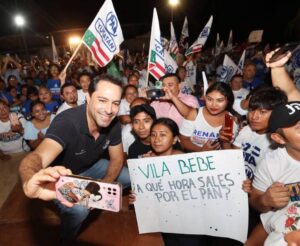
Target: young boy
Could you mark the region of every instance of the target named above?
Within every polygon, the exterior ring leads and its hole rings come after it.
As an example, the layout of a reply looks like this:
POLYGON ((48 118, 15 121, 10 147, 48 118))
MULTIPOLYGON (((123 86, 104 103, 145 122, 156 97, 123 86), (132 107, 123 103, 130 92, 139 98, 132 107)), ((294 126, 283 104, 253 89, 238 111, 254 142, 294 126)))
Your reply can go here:
POLYGON ((267 239, 263 245, 287 245, 287 242, 290 243, 290 235, 294 234, 299 238, 300 231, 296 232, 300 227, 300 158, 300 101, 296 101, 283 104, 274 108, 270 117, 269 124, 270 136, 272 140, 280 146, 275 150, 269 151, 256 169, 254 178, 252 191, 250 193, 250 203, 260 211, 264 212, 261 216, 263 227, 258 227, 247 241, 246 245, 257 245, 263 241, 267 235, 266 232, 269 234, 267 239), (257 240, 261 240, 259 243, 257 240))
POLYGON ((223 148, 228 149, 234 148, 235 149, 243 149, 244 159, 247 177, 252 180, 254 176, 254 171, 258 164, 265 156, 265 152, 269 149, 270 143, 269 139, 267 135, 268 129, 268 124, 269 118, 273 109, 278 105, 287 102, 287 97, 284 92, 279 89, 272 87, 263 87, 254 92, 250 99, 249 105, 248 116, 248 121, 249 125, 245 126, 238 134, 236 138, 232 144, 228 141, 227 135, 224 131, 224 127, 220 132, 220 138, 223 148))
POLYGON ((130 115, 132 122, 132 128, 134 133, 137 137, 135 141, 129 146, 128 155, 128 159, 137 158, 141 155, 145 154, 151 150, 150 141, 150 133, 151 127, 153 123, 156 119, 156 114, 154 110, 154 108, 147 104, 141 104, 143 105, 138 105, 133 107, 130 111, 130 115))

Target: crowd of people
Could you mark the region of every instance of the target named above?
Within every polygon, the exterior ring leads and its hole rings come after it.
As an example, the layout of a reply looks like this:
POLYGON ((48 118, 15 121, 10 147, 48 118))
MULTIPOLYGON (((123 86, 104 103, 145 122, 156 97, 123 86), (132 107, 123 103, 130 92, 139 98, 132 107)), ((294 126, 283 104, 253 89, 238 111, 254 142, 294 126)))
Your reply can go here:
MULTIPOLYGON (((56 200, 53 184, 61 175, 75 174, 111 182, 117 179, 125 188, 130 187, 130 179, 126 163, 127 159, 226 149, 242 149, 244 156, 245 171, 248 178, 244 183, 243 190, 249 194, 249 238, 245 245, 286 245, 299 239, 298 225, 300 160, 299 134, 300 118, 300 92, 285 67, 292 54, 287 53, 277 61, 269 62, 275 51, 259 51, 248 56, 241 74, 234 75, 227 84, 221 81, 221 59, 215 59, 209 50, 186 56, 179 53, 176 57, 178 68, 176 73, 168 73, 160 79, 163 93, 157 97, 148 98, 147 91, 152 83, 147 81, 147 59, 139 53, 131 59, 117 57, 114 62, 118 65, 121 72, 118 79, 103 68, 99 68, 91 59, 80 57, 73 62, 66 73, 60 71, 65 63, 62 58, 59 64, 39 60, 35 57, 30 64, 19 62, 11 56, 4 57, 1 68, 0 89, 0 159, 7 160, 15 153, 23 151, 28 153, 21 163, 19 170, 25 194, 29 197, 55 201, 61 218, 61 239, 68 242, 75 239, 90 210, 83 206, 56 200), (199 75, 205 70, 209 80, 207 91, 203 86, 203 82, 199 75), (234 120, 231 128, 225 126, 225 119, 228 115, 234 120)), ((162 234, 166 245, 215 245, 214 239, 202 236, 186 236, 178 234, 162 234)), ((231 57, 239 57, 235 53, 231 57)))

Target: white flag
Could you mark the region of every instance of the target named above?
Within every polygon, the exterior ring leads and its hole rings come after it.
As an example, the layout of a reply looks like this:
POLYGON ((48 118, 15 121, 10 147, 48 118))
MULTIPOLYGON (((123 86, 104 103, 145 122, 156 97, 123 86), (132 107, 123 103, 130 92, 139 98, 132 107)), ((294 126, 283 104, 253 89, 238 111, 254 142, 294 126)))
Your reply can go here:
POLYGON ((54 63, 58 63, 58 55, 56 47, 53 36, 51 35, 52 50, 53 57, 53 61, 54 63))
POLYGON ((244 67, 245 58, 246 50, 244 50, 242 54, 238 63, 238 68, 242 71, 244 67))
POLYGON ((203 29, 199 35, 199 36, 196 41, 192 44, 192 46, 188 48, 185 54, 186 56, 193 53, 200 52, 205 44, 210 33, 211 28, 213 20, 213 16, 211 16, 205 27, 203 29))
POLYGON ((221 45, 223 44, 223 42, 221 43, 219 33, 217 33, 215 48, 214 56, 216 57, 217 56, 221 54, 221 49, 222 49, 221 45))
POLYGON ((239 71, 239 69, 235 63, 233 61, 228 55, 225 55, 223 63, 223 65, 220 77, 221 77, 220 81, 227 83, 229 82, 232 77, 232 76, 236 74, 237 71, 239 71))
POLYGON ((231 29, 229 35, 229 36, 227 44, 226 51, 231 51, 233 47, 233 35, 232 37, 233 34, 231 29))
POLYGON ((178 65, 177 64, 168 51, 164 50, 165 67, 166 73, 175 73, 178 67, 178 65))
POLYGON ((158 17, 157 13, 156 8, 154 8, 153 15, 150 43, 149 52, 148 69, 149 73, 153 76, 158 80, 164 75, 165 75, 165 68, 164 51, 161 40, 161 36, 158 17))
POLYGON ((178 45, 176 38, 174 27, 173 28, 173 24, 174 23, 170 22, 170 31, 171 35, 170 39, 169 48, 170 53, 175 55, 177 54, 179 50, 178 45))
POLYGON ((189 37, 188 26, 188 22, 187 17, 185 17, 181 33, 180 42, 180 46, 185 47, 184 43, 186 38, 189 37))
POLYGON ((94 58, 101 67, 103 67, 109 63, 113 59, 114 55, 119 53, 120 49, 120 44, 124 41, 123 35, 119 21, 114 9, 113 5, 111 0, 106 0, 100 9, 92 23, 87 30, 84 35, 83 39, 83 43, 89 48, 92 53, 94 58))
POLYGON ((203 85, 203 95, 206 95, 206 92, 208 88, 208 81, 206 75, 204 71, 202 71, 203 85))

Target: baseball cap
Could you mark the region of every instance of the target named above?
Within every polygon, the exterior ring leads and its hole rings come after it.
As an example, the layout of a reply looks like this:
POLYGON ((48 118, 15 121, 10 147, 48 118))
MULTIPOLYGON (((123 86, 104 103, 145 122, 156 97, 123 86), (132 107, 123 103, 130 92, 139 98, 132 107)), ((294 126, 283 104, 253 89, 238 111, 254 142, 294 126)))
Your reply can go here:
POLYGON ((285 104, 281 104, 275 107, 273 110, 269 119, 269 129, 271 133, 276 131, 276 130, 280 128, 284 128, 292 126, 297 123, 300 119, 300 101, 292 101, 294 102, 289 102, 285 104))
POLYGON ((130 112, 130 116, 131 118, 135 117, 138 113, 143 112, 144 112, 151 116, 152 119, 156 119, 156 114, 154 108, 148 104, 140 104, 142 105, 137 105, 131 108, 130 112))

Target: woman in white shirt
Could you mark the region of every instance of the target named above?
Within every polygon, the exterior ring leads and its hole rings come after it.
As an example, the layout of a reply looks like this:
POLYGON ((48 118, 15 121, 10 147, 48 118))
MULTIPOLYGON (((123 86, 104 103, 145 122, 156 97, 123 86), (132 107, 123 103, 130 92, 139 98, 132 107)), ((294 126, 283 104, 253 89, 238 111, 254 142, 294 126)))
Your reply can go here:
MULTIPOLYGON (((206 93, 205 100, 205 106, 199 109, 192 109, 184 120, 180 129, 180 137, 181 143, 185 150, 189 152, 193 152, 215 150, 220 149, 220 144, 218 141, 219 136, 219 132, 225 123, 225 115, 229 113, 233 112, 232 107, 234 101, 234 97, 231 88, 226 83, 218 82, 211 85, 208 89, 206 93)), ((233 125, 232 140, 236 134, 238 129, 238 125, 233 121, 233 125)))

